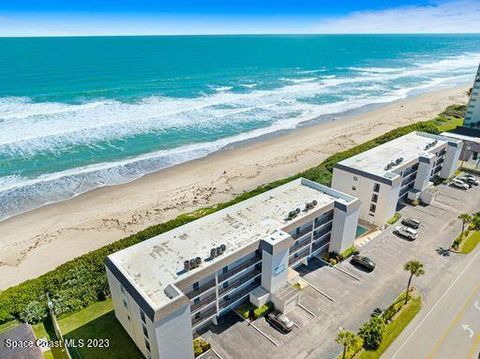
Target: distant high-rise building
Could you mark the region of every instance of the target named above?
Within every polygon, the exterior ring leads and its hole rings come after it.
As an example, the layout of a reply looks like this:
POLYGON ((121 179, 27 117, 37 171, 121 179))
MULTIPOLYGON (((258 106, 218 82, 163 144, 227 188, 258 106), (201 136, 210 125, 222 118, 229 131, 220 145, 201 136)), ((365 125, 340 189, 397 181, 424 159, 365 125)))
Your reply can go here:
POLYGON ((472 128, 476 128, 480 129, 480 64, 474 81, 474 82, 470 99, 468 104, 464 122, 464 127, 472 128))

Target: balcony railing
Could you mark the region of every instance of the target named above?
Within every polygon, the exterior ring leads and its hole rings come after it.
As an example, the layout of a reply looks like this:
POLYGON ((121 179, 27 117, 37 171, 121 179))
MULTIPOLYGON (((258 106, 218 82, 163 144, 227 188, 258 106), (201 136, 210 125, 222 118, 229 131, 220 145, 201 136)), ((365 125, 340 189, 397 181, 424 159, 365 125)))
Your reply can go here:
POLYGON ((254 281, 254 282, 248 285, 237 292, 230 296, 226 300, 225 298, 221 300, 219 305, 220 309, 223 309, 234 303, 238 300, 250 293, 253 290, 260 285, 259 281, 254 281))
POLYGON ((216 298, 216 293, 214 292, 211 294, 210 294, 204 298, 203 297, 200 301, 192 303, 190 308, 192 313, 198 311, 198 310, 207 306, 210 304, 215 302, 216 298))
POLYGON ((308 247, 307 249, 299 253, 298 252, 298 256, 290 258, 289 261, 289 266, 291 266, 295 264, 301 260, 306 257, 310 254, 310 250, 308 247))
POLYGON ((402 181, 401 186, 405 186, 404 185, 409 183, 412 179, 412 177, 414 181, 415 180, 417 173, 418 172, 415 172, 405 177, 404 178, 402 181))
POLYGON ((194 327, 198 324, 199 324, 216 314, 216 306, 213 307, 209 309, 204 312, 202 312, 200 316, 196 317, 194 316, 191 321, 192 323, 192 327, 194 327))
POLYGON ((191 299, 214 287, 215 287, 215 279, 213 279, 203 284, 196 289, 188 293, 186 293, 186 296, 190 299, 191 299))
POLYGON ((319 220, 315 220, 315 228, 320 227, 333 220, 333 214, 332 214, 327 217, 319 220))
POLYGON ((261 269, 254 269, 233 282, 229 282, 227 287, 222 287, 218 289, 219 296, 226 294, 245 283, 252 279, 261 274, 261 269))
MULTIPOLYGON (((330 240, 330 236, 329 235, 326 239, 318 241, 314 243, 313 242, 312 249, 312 253, 319 249, 320 248, 327 245, 328 244, 330 240)), ((326 250, 329 248, 325 247, 325 251, 326 250)))
POLYGON ((312 226, 311 224, 302 229, 297 233, 296 231, 292 236, 295 239, 297 239, 312 231, 312 226))
POLYGON ((333 224, 331 224, 326 227, 322 228, 322 230, 320 231, 316 231, 316 233, 314 233, 313 240, 320 238, 326 234, 330 232, 333 226, 333 224))
POLYGON ((310 239, 306 240, 305 240, 299 243, 300 242, 295 243, 294 245, 290 247, 290 254, 294 253, 300 250, 305 247, 310 245, 311 241, 310 239))
POLYGON ((219 275, 218 279, 219 283, 224 281, 228 279, 242 271, 247 268, 255 264, 259 261, 261 260, 261 256, 257 255, 256 256, 237 266, 220 275, 219 275))

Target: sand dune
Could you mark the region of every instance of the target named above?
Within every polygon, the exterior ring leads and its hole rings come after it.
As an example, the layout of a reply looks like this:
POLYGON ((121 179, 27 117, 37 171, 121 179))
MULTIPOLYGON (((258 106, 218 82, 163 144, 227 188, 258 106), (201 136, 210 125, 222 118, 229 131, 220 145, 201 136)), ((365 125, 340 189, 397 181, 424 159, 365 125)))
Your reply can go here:
POLYGON ((151 174, 128 184, 98 189, 67 201, 43 207, 15 217, 0 223, 0 290, 46 272, 71 259, 136 232, 151 225, 176 217, 180 213, 225 200, 261 184, 288 176, 315 165, 330 155, 371 139, 397 127, 432 118, 450 104, 466 102, 465 88, 454 88, 434 92, 396 102, 366 113, 295 130, 285 135, 219 152, 202 159, 193 161, 151 174))

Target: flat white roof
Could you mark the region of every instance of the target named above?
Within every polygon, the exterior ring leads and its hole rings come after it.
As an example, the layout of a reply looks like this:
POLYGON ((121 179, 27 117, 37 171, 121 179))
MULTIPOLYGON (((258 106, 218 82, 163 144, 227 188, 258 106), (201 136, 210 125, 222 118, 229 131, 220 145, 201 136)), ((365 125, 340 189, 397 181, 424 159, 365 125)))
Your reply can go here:
POLYGON ((419 158, 422 154, 433 153, 439 150, 440 147, 447 143, 449 139, 445 137, 433 135, 421 132, 412 132, 408 134, 383 144, 340 162, 339 164, 368 173, 382 177, 387 177, 399 167, 408 162, 419 158), (398 158, 402 158, 402 161, 389 169, 386 169, 387 165, 398 158), (432 144, 429 148, 425 146, 432 144))
MULTIPOLYGON (((297 208, 303 209, 306 203, 316 199, 318 203, 315 210, 336 201, 347 204, 355 200, 355 198, 302 178, 293 181, 172 230, 110 255, 110 259, 118 268, 156 309, 171 301, 164 292, 165 287, 189 276, 209 266, 256 241, 266 238, 287 224, 285 219, 288 213, 297 208), (199 268, 183 273, 184 261, 197 257, 202 257, 202 262, 199 268), (222 255, 206 262, 205 259, 209 257, 211 249, 222 244, 226 244, 226 252, 222 255)), ((301 212, 295 220, 300 219, 310 213, 301 212)))
POLYGON ((480 137, 471 136, 454 133, 446 132, 444 132, 440 135, 463 141, 476 143, 480 144, 480 137))

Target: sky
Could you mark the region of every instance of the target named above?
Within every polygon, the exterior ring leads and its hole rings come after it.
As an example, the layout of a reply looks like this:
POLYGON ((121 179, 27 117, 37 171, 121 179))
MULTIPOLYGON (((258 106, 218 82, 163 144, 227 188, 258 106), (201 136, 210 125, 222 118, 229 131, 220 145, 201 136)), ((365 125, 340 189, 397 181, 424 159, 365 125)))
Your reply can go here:
POLYGON ((51 36, 136 35, 231 34, 269 34, 354 33, 480 33, 480 0, 433 0, 427 1, 409 0, 222 0, 21 0, 0 0, 0 36, 51 36))

